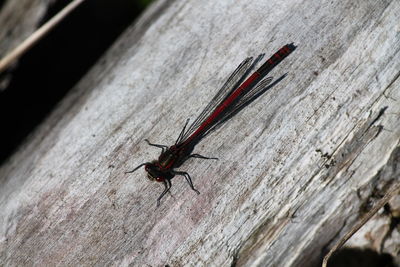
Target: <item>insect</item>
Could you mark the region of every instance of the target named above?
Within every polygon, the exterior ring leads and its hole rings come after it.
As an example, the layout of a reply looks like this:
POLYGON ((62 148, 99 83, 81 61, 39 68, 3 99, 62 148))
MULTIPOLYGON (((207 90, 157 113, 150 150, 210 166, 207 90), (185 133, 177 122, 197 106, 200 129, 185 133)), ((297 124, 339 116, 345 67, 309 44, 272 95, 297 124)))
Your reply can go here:
MULTIPOLYGON (((184 176, 192 190, 199 194, 199 191, 195 189, 190 176, 187 172, 175 170, 190 158, 211 159, 216 159, 218 158, 206 157, 192 152, 197 144, 212 131, 219 127, 224 122, 232 117, 243 108, 264 92, 271 87, 272 77, 265 77, 271 70, 296 49, 295 45, 292 43, 284 46, 273 55, 259 68, 246 79, 251 71, 264 55, 260 55, 253 61, 252 57, 247 58, 237 67, 211 101, 191 125, 187 127, 189 120, 187 120, 174 145, 170 146, 150 143, 146 138, 145 141, 151 146, 157 147, 161 149, 161 153, 157 160, 143 163, 127 173, 131 173, 144 166, 147 176, 151 181, 155 181, 163 183, 165 188, 157 200, 157 206, 160 206, 160 201, 163 197, 171 188, 171 179, 177 175, 184 176)), ((275 84, 281 80, 285 75, 273 83, 275 84)))

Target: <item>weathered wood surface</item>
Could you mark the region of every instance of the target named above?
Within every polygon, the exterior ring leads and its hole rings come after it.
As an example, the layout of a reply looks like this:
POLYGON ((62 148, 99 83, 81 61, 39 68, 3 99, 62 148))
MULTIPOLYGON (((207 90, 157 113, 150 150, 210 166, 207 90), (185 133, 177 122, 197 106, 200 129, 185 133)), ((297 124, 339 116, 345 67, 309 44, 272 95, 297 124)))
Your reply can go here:
POLYGON ((157 1, 84 78, 38 130, 0 170, 0 265, 93 265, 203 265, 226 265, 310 266, 316 264, 331 245, 359 219, 365 205, 399 181, 398 169, 400 129, 399 51, 400 47, 400 1, 252 1, 157 1), (283 45, 292 41, 299 46, 297 50, 270 74, 276 78, 288 71, 285 79, 195 148, 197 153, 220 157, 219 163, 197 160, 188 161, 181 169, 189 171, 201 195, 196 195, 181 178, 174 178, 172 192, 157 209, 155 201, 163 186, 149 182, 142 171, 128 175, 123 172, 143 162, 156 158, 159 151, 146 145, 145 138, 158 143, 172 144, 187 117, 195 117, 233 69, 246 57, 264 52, 270 55, 283 45))

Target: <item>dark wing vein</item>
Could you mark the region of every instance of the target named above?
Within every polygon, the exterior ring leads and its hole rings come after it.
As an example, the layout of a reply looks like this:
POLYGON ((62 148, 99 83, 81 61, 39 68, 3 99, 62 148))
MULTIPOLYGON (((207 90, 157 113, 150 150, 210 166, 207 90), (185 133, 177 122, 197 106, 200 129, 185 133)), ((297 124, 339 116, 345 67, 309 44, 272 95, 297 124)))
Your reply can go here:
POLYGON ((212 131, 216 130, 220 126, 235 115, 245 107, 252 102, 270 88, 272 86, 268 86, 272 80, 272 77, 267 77, 255 85, 246 92, 241 98, 230 107, 224 113, 218 120, 215 124, 210 127, 206 132, 201 136, 204 137, 212 131))
MULTIPOLYGON (((254 67, 262 58, 265 55, 263 54, 258 56, 254 62, 252 57, 246 58, 235 70, 229 77, 221 88, 206 107, 196 119, 188 128, 178 139, 176 143, 179 144, 184 142, 203 122, 208 116, 210 116, 215 109, 225 99, 240 85, 254 67)), ((210 127, 214 127, 211 124, 210 127)))

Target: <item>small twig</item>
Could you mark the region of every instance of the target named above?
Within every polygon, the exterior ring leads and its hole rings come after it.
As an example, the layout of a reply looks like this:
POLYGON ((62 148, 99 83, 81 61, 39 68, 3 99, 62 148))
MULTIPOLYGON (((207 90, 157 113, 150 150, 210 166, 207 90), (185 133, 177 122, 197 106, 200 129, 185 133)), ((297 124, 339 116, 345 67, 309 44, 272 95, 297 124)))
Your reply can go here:
POLYGON ((2 72, 13 62, 28 50, 39 40, 45 35, 61 21, 84 0, 74 0, 54 16, 47 22, 38 29, 32 34, 24 41, 15 48, 3 58, 0 61, 0 73, 2 72))
POLYGON ((396 185, 393 189, 386 193, 384 197, 378 201, 378 202, 355 226, 341 238, 341 240, 335 244, 326 255, 323 260, 322 267, 327 267, 327 265, 328 261, 334 252, 335 252, 343 246, 347 241, 349 239, 364 225, 390 200, 400 189, 400 185, 396 185))

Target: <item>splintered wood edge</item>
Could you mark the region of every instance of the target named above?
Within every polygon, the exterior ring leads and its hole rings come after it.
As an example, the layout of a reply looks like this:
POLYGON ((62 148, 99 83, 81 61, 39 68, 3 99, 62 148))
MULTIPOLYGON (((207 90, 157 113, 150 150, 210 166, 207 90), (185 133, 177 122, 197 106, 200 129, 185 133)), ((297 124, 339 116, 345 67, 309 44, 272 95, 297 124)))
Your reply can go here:
POLYGON ((323 259, 322 267, 327 267, 327 264, 331 256, 345 244, 353 235, 373 217, 389 200, 397 194, 400 193, 400 183, 386 193, 383 198, 379 200, 377 204, 354 226, 335 244, 325 256, 323 259))

